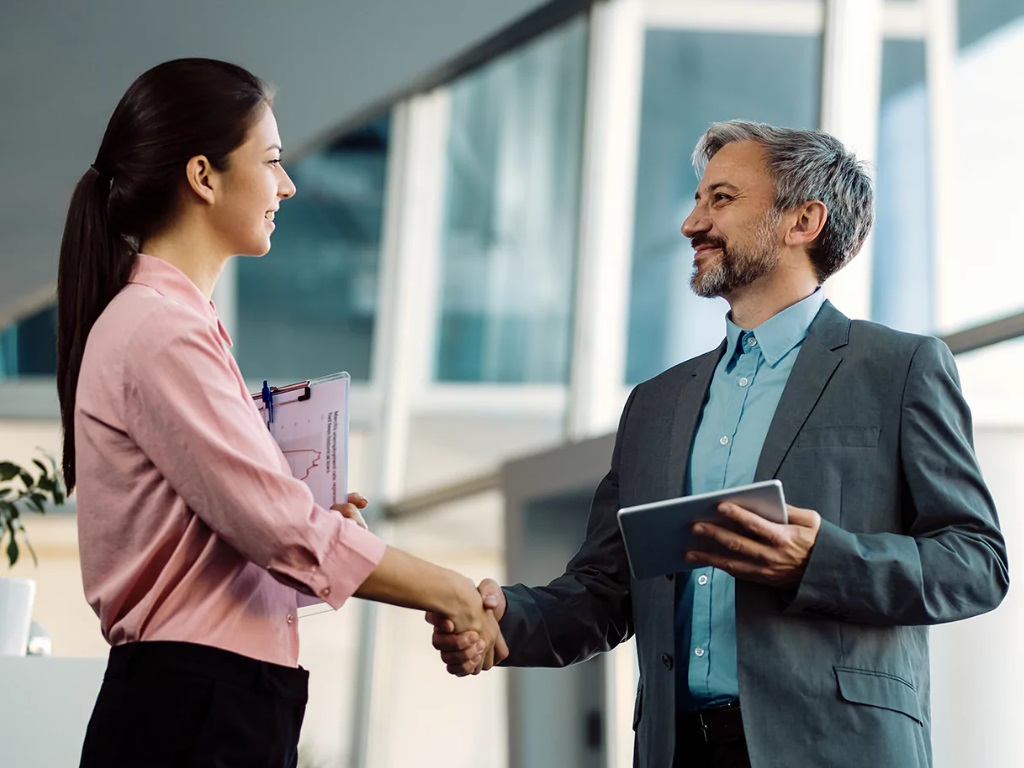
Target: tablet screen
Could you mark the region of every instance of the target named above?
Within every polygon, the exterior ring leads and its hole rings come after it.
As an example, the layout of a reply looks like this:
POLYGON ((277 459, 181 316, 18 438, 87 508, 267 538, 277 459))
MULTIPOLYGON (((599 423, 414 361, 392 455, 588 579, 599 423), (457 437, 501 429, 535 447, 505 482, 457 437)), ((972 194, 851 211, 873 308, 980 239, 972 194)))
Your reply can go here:
POLYGON ((696 567, 685 560, 686 551, 692 549, 714 551, 717 546, 712 540, 692 534, 692 524, 704 520, 728 527, 728 521, 716 509, 724 501, 730 501, 773 522, 785 524, 788 520, 782 486, 780 480, 774 479, 703 494, 682 497, 619 509, 618 518, 632 573, 638 579, 691 570, 696 567))

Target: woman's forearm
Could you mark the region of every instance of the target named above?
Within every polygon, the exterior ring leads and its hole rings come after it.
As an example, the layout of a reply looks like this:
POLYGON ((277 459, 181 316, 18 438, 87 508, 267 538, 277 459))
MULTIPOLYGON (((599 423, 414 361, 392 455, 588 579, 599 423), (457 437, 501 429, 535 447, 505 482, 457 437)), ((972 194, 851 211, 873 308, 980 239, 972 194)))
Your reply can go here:
POLYGON ((478 629, 482 611, 482 599, 471 581, 458 573, 421 559, 399 549, 388 546, 380 563, 355 593, 357 597, 407 608, 429 611, 445 615, 457 623, 462 623, 468 629, 478 629))

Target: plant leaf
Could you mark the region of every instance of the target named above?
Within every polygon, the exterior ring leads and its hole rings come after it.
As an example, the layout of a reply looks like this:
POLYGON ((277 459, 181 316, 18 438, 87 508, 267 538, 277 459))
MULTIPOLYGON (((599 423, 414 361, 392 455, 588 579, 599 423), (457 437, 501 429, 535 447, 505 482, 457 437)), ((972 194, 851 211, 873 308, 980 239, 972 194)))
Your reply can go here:
POLYGON ((31 494, 28 498, 28 502, 41 514, 45 514, 45 507, 46 497, 44 494, 36 492, 31 494))
POLYGON ((11 492, 12 491, 8 488, 0 488, 0 499, 3 499, 7 497, 11 492))
POLYGON ((54 493, 55 483, 56 485, 56 479, 45 475, 38 480, 37 485, 38 489, 45 492, 54 493))
POLYGON ((20 470, 20 478, 24 484, 27 492, 31 492, 35 485, 35 478, 31 474, 24 470, 20 470))
POLYGON ((19 550, 18 545, 15 539, 15 529, 11 521, 9 519, 7 526, 10 538, 6 550, 10 566, 13 567, 17 562, 19 555, 19 550))
POLYGON ((19 466, 10 462, 0 462, 0 481, 8 481, 18 476, 22 471, 19 466))
POLYGON ((33 458, 32 462, 39 468, 42 473, 43 477, 49 476, 49 471, 45 464, 44 464, 38 459, 33 458))
POLYGON ((27 532, 23 524, 19 520, 17 527, 22 536, 23 542, 28 550, 33 560, 34 565, 38 568, 38 559, 34 550, 27 532))

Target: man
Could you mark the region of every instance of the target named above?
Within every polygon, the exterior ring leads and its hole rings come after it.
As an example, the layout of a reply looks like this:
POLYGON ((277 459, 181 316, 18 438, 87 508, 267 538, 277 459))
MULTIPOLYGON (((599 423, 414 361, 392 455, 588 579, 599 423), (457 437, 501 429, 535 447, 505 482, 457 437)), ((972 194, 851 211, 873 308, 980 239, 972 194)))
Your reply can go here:
MULTIPOLYGON (((825 134, 735 121, 713 125, 697 144, 693 162, 702 175, 693 211, 681 227, 696 252, 691 288, 701 296, 723 296, 730 305, 724 344, 636 387, 624 408, 609 471, 595 494, 585 541, 563 575, 544 588, 481 586, 511 650, 506 666, 558 666, 581 661, 636 634, 640 671, 635 720, 635 764, 647 768, 678 766, 858 766, 905 768, 931 765, 927 625, 957 620, 994 609, 1009 588, 1006 554, 995 510, 973 453, 970 417, 950 352, 940 341, 849 319, 824 300, 818 286, 856 255, 871 227, 872 190, 864 170, 836 139, 825 134), (696 524, 695 533, 726 546, 728 556, 689 551, 693 572, 632 581, 615 516, 618 508, 772 478, 781 479, 789 506, 789 525, 776 525, 731 504, 719 508, 743 533, 710 524, 696 524)), ((436 624, 434 643, 455 675, 479 671, 472 638, 453 635, 440 617, 428 616, 436 624)))

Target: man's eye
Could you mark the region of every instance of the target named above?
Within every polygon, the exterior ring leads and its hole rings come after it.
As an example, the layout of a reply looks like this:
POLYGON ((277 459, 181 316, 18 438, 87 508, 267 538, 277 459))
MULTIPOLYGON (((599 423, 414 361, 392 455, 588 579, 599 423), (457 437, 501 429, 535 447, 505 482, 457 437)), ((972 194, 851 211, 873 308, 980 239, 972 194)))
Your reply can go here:
POLYGON ((729 195, 724 193, 716 193, 713 198, 715 202, 723 202, 731 200, 733 198, 729 195))

